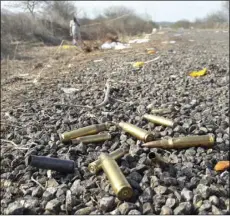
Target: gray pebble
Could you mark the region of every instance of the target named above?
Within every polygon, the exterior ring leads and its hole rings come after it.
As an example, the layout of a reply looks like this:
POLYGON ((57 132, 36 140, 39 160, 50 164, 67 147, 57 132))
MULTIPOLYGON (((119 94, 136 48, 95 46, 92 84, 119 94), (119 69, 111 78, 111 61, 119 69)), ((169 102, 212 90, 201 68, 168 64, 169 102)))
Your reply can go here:
POLYGON ((171 208, 175 207, 176 203, 176 199, 172 198, 168 198, 166 201, 165 205, 171 208))
POLYGON ((107 197, 103 197, 99 202, 100 209, 104 212, 107 212, 112 210, 115 206, 115 197, 111 196, 107 197))
POLYGON ((151 203, 147 202, 145 203, 143 203, 143 214, 153 214, 154 213, 153 206, 151 203))
POLYGON ((178 207, 175 208, 173 212, 174 212, 175 215, 188 214, 192 214, 191 209, 192 211, 192 207, 191 203, 187 202, 184 202, 180 203, 178 207))
POLYGON ((173 212, 171 208, 165 205, 166 206, 162 206, 161 210, 160 215, 172 215, 173 212))
POLYGON ((58 213, 59 210, 61 205, 60 201, 58 199, 54 199, 50 201, 46 204, 45 209, 47 211, 55 213, 58 213))
POLYGON ((184 201, 191 201, 193 198, 193 192, 185 188, 181 191, 181 196, 184 201))
POLYGON ((222 211, 214 205, 212 205, 212 213, 215 215, 223 215, 223 211, 222 211))
POLYGON ((131 210, 135 209, 138 207, 134 204, 129 202, 126 202, 122 203, 122 204, 118 206, 118 209, 122 215, 128 214, 127 213, 131 210))
POLYGON ((167 187, 163 186, 160 185, 160 186, 155 187, 154 189, 155 193, 160 195, 161 193, 162 195, 165 194, 167 191, 167 187))
POLYGON ((211 191, 209 187, 205 185, 201 184, 199 184, 196 189, 197 193, 198 193, 205 199, 207 199, 209 196, 211 191))
POLYGON ((207 211, 211 209, 211 204, 208 200, 204 200, 203 203, 199 209, 199 211, 203 212, 201 211, 207 211))
POLYGON ((128 214, 129 215, 141 215, 141 212, 135 209, 131 210, 130 210, 128 214))
POLYGON ((214 196, 210 196, 209 199, 210 203, 217 206, 219 205, 219 201, 218 197, 213 195, 214 196))

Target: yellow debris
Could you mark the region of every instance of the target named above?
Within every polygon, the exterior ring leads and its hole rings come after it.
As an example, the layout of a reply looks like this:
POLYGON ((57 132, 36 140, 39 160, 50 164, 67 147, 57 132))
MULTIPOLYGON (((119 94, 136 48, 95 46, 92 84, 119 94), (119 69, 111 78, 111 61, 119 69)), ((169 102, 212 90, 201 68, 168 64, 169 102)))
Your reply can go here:
POLYGON ((133 65, 134 68, 142 68, 143 67, 145 63, 143 62, 135 62, 133 65))
POLYGON ((206 75, 207 69, 208 68, 204 68, 203 70, 198 71, 194 71, 189 74, 191 77, 198 77, 206 75))

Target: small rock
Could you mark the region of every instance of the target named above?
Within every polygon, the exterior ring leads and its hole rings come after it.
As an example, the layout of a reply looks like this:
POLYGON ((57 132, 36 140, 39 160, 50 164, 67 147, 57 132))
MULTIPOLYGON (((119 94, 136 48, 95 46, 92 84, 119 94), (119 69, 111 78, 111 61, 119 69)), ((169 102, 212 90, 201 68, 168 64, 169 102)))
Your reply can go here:
POLYGON ((115 206, 115 197, 111 196, 107 197, 103 197, 100 201, 99 204, 100 208, 103 212, 107 212, 112 210, 115 206))
POLYGON ((143 204, 143 213, 144 215, 149 214, 153 214, 154 212, 152 204, 148 202, 144 203, 143 204))
POLYGON ((80 209, 75 212, 75 215, 89 215, 91 212, 95 210, 95 207, 87 207, 80 209))
POLYGON ((214 205, 212 205, 212 211, 213 215, 223 215, 223 212, 214 205))
POLYGON ((71 191, 69 190, 67 190, 66 195, 66 202, 65 206, 67 211, 70 212, 72 209, 72 200, 71 191))
POLYGON ((210 208, 211 210, 211 203, 207 200, 205 200, 199 209, 199 211, 203 211, 207 210, 207 212, 210 208))
POLYGON ((165 205, 171 208, 173 208, 176 204, 176 199, 172 198, 168 198, 166 201, 165 205))
POLYGON ((135 180, 136 182, 140 183, 142 179, 142 175, 141 175, 137 172, 133 172, 131 173, 127 176, 131 179, 135 180))
POLYGON ((137 207, 135 204, 127 202, 125 202, 121 204, 118 208, 121 214, 123 215, 127 214, 130 210, 136 209, 137 207))
POLYGON ((41 197, 43 193, 43 189, 39 186, 37 187, 32 191, 32 195, 33 197, 37 197, 40 198, 41 197))
POLYGON ((165 205, 166 206, 162 206, 161 210, 160 215, 172 215, 172 209, 169 207, 165 205))
POLYGON ((174 209, 174 214, 177 215, 186 214, 190 214, 190 215, 192 214, 191 209, 192 211, 192 207, 191 203, 187 202, 183 202, 179 204, 179 206, 174 209))
POLYGON ((183 200, 184 198, 184 200, 189 202, 190 201, 193 199, 193 192, 185 188, 181 191, 181 196, 183 200))
POLYGON ((135 209, 134 209, 130 211, 129 211, 128 215, 141 215, 141 212, 135 209))
POLYGON ((155 176, 151 176, 150 179, 150 183, 151 181, 150 185, 152 189, 158 186, 159 186, 159 179, 155 176))
POLYGON ((147 188, 143 191, 143 192, 141 196, 139 196, 139 198, 142 203, 151 202, 152 200, 153 193, 151 188, 149 187, 147 188))
POLYGON ((116 209, 112 211, 108 214, 113 215, 120 215, 120 211, 117 209, 116 209))
POLYGON ((156 194, 160 195, 161 194, 162 195, 166 193, 167 191, 167 187, 163 186, 159 185, 161 186, 159 186, 155 188, 154 187, 154 192, 155 190, 156 194))
POLYGON ((210 196, 209 199, 210 203, 216 206, 220 205, 219 204, 219 200, 218 197, 213 195, 214 196, 210 196))
POLYGON ((81 180, 77 179, 78 180, 75 180, 70 189, 73 194, 78 196, 82 194, 84 194, 82 193, 86 190, 85 189, 81 184, 81 180))
POLYGON ((207 199, 209 197, 210 193, 210 188, 208 186, 201 184, 199 184, 196 189, 197 193, 198 193, 205 199, 207 199))
POLYGON ((46 204, 45 210, 55 213, 58 213, 59 210, 61 205, 60 201, 58 199, 54 199, 50 201, 46 204))

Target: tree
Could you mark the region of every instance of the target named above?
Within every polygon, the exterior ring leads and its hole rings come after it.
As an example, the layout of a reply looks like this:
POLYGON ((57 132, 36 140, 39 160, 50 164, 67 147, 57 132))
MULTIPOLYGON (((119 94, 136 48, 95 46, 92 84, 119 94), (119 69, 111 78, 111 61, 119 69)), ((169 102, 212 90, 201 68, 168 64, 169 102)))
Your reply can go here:
POLYGON ((104 11, 104 16, 110 19, 116 18, 127 14, 134 14, 134 11, 133 10, 123 6, 113 6, 106 8, 104 11))
POLYGON ((7 7, 20 9, 26 12, 26 11, 30 13, 33 16, 31 17, 35 17, 35 14, 37 10, 41 7, 43 3, 47 1, 34 1, 29 0, 25 1, 11 2, 11 4, 7 7))

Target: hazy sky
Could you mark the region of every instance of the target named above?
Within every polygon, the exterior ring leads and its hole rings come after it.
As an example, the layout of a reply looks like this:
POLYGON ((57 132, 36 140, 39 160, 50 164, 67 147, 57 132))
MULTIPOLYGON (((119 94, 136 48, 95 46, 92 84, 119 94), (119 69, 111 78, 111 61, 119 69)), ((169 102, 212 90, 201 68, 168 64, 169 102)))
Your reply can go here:
MULTIPOLYGON (((92 16, 97 13, 98 13, 107 7, 115 5, 123 5, 132 8, 136 11, 141 14, 147 13, 151 16, 154 21, 176 21, 182 19, 187 19, 191 21, 198 17, 201 18, 205 16, 209 13, 217 10, 221 8, 221 1, 76 1, 76 5, 87 13, 88 16, 92 16)), ((1 1, 2 7, 7 4, 7 0, 6 2, 1 1)))

